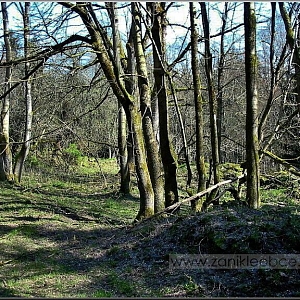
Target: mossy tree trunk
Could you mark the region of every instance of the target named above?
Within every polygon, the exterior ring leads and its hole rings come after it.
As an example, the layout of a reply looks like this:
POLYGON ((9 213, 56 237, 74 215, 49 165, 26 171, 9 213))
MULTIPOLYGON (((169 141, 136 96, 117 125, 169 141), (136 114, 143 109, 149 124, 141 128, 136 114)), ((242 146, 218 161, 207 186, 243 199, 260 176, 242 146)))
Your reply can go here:
POLYGON ((122 64, 115 61, 110 42, 105 29, 100 23, 97 18, 92 4, 86 2, 82 3, 60 2, 59 3, 71 10, 79 16, 89 33, 90 38, 89 42, 96 54, 100 65, 115 95, 122 105, 125 111, 130 132, 132 133, 132 138, 134 145, 135 160, 136 166, 136 171, 138 179, 138 185, 140 196, 140 209, 136 219, 140 219, 154 214, 154 194, 148 167, 146 154, 144 137, 142 129, 142 118, 139 105, 134 97, 127 91, 125 82, 126 80, 126 73, 125 75, 118 72, 118 66, 122 64))
POLYGON ((166 22, 165 2, 148 2, 147 4, 151 14, 152 24, 151 32, 153 40, 153 55, 155 87, 157 92, 159 112, 159 124, 160 144, 161 156, 164 170, 165 186, 165 207, 170 206, 179 200, 178 195, 177 172, 177 162, 175 153, 170 139, 169 124, 168 101, 165 71, 165 48, 166 22))
MULTIPOLYGON (((0 181, 8 181, 10 182, 14 180, 13 172, 12 157, 9 140, 10 138, 9 132, 10 124, 10 93, 3 98, 2 103, 1 113, 0 136, 0 181)), ((6 61, 12 61, 12 52, 10 38, 10 34, 8 24, 8 15, 6 2, 1 2, 2 16, 3 22, 4 40, 4 44, 6 56, 6 61)), ((5 72, 5 78, 3 94, 5 94, 11 87, 11 79, 12 67, 7 65, 5 72)))
MULTIPOLYGON (((193 79, 194 96, 196 123, 196 163, 198 175, 198 192, 205 190, 206 186, 206 182, 205 177, 206 173, 205 168, 204 149, 203 116, 203 100, 201 90, 201 84, 199 64, 198 53, 198 40, 199 36, 195 19, 196 12, 195 10, 194 3, 190 1, 190 11, 191 33, 191 59, 193 79)), ((201 210, 203 201, 200 198, 191 202, 192 209, 196 211, 201 210)))
POLYGON ((160 156, 158 143, 156 139, 152 121, 151 102, 151 91, 148 76, 148 72, 145 55, 142 43, 142 37, 141 33, 142 29, 141 25, 139 4, 132 1, 131 5, 133 18, 132 25, 133 23, 133 37, 136 56, 136 66, 138 77, 138 83, 140 99, 140 104, 142 116, 143 129, 146 147, 148 167, 150 172, 151 180, 154 192, 154 211, 158 212, 164 209, 164 186, 162 166, 160 156))
MULTIPOLYGON (((217 114, 217 100, 216 98, 213 77, 212 55, 210 49, 210 33, 209 22, 207 14, 206 3, 204 2, 200 2, 203 29, 205 42, 205 67, 207 83, 208 95, 209 99, 210 119, 210 125, 211 147, 211 152, 212 160, 211 158, 213 180, 213 184, 216 184, 220 182, 219 167, 219 148, 218 144, 219 140, 218 137, 217 114)), ((211 203, 214 199, 217 194, 218 189, 211 192, 207 200, 207 204, 211 203)), ((218 204, 218 201, 214 202, 214 203, 218 204)))
POLYGON ((259 153, 258 130, 258 105, 257 82, 258 63, 256 51, 256 25, 255 6, 254 2, 244 3, 244 15, 245 37, 245 62, 246 84, 246 150, 247 172, 247 199, 248 203, 251 208, 259 208, 260 204, 260 186, 259 153))

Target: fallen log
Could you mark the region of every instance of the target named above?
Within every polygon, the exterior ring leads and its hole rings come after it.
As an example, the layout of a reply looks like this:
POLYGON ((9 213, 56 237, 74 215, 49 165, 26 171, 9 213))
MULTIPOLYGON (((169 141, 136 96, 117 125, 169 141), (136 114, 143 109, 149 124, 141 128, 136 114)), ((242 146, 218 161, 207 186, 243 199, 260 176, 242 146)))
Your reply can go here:
POLYGON ((263 153, 278 163, 284 166, 287 170, 288 171, 292 174, 299 177, 300 176, 300 172, 298 171, 296 167, 289 163, 285 160, 279 157, 273 153, 269 151, 265 150, 261 152, 263 153))
POLYGON ((174 204, 155 214, 143 220, 149 220, 158 216, 162 214, 167 213, 173 212, 178 208, 184 203, 191 202, 189 201, 194 201, 199 199, 208 193, 216 189, 221 186, 231 183, 236 182, 236 181, 245 177, 245 174, 243 174, 233 179, 229 179, 218 183, 192 196, 174 204))

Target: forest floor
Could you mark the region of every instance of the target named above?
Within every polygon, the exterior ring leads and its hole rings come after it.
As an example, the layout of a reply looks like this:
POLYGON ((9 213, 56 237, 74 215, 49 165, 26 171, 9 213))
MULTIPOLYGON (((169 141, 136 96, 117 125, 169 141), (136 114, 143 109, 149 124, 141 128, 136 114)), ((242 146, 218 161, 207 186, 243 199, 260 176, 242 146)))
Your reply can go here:
POLYGON ((139 200, 136 196, 124 197, 118 193, 118 170, 115 160, 104 160, 91 171, 90 165, 83 166, 78 170, 68 171, 58 176, 57 172, 34 171, 24 177, 22 184, 17 186, 2 183, 0 199, 0 297, 244 297, 291 297, 300 296, 300 275, 298 269, 274 269, 260 268, 227 270, 223 269, 202 268, 192 269, 171 269, 169 263, 169 254, 230 254, 234 253, 247 254, 300 254, 300 237, 299 192, 297 179, 286 176, 286 185, 281 178, 277 179, 273 176, 271 181, 262 188, 262 209, 253 210, 229 201, 204 213, 192 214, 186 204, 176 215, 163 216, 133 224, 139 205, 139 200))

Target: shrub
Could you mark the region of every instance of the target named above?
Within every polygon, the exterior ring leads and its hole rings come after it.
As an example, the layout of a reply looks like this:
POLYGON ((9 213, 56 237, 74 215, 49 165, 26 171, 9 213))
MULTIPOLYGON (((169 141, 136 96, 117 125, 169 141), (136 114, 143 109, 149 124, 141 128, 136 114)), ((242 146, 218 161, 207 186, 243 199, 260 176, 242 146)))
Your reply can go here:
POLYGON ((76 144, 72 143, 63 151, 64 159, 65 159, 67 163, 77 165, 81 162, 83 156, 80 150, 78 149, 76 144))

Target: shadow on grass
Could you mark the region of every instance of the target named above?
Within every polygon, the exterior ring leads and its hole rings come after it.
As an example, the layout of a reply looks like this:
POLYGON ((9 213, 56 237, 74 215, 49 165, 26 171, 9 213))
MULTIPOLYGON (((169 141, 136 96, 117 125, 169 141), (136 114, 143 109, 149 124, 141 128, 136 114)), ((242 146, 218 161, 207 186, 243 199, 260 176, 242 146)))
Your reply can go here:
MULTIPOLYGON (((17 227, 5 225, 0 227, 0 234, 2 238, 11 233, 15 247, 1 245, 5 259, 11 259, 14 263, 2 266, 1 275, 6 282, 21 282, 15 284, 16 290, 3 289, 4 292, 15 294, 18 288, 22 290, 25 279, 31 282, 32 295, 43 296, 45 279, 40 279, 43 284, 33 287, 38 278, 52 274, 55 280, 55 274, 78 278, 78 282, 74 283, 67 279, 61 283, 61 293, 66 297, 75 295, 84 294, 89 297, 100 295, 124 296, 128 297, 165 296, 227 297, 234 296, 273 296, 292 297, 300 294, 300 276, 297 270, 285 270, 281 273, 277 270, 204 270, 169 270, 169 254, 198 254, 201 248, 201 253, 299 253, 300 245, 300 217, 297 213, 298 207, 282 207, 275 205, 265 205, 260 211, 241 207, 220 208, 209 212, 181 219, 175 216, 169 219, 162 219, 142 222, 134 226, 121 226, 118 222, 111 226, 102 226, 93 221, 96 212, 90 216, 82 218, 76 210, 42 201, 32 205, 16 199, 14 209, 29 207, 41 212, 52 213, 77 221, 75 225, 71 223, 59 225, 55 219, 44 217, 30 219, 30 216, 10 216, 16 223, 27 221, 27 226, 21 224, 17 227), (21 236, 23 244, 18 243, 21 236), (16 274, 24 274, 18 278, 16 274)), ((10 204, 3 200, 1 205, 10 204)))
POLYGON ((17 293, 16 295, 15 292, 15 291, 11 289, 3 287, 0 287, 0 297, 18 297, 17 293))

